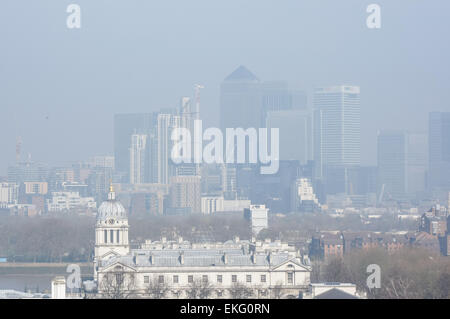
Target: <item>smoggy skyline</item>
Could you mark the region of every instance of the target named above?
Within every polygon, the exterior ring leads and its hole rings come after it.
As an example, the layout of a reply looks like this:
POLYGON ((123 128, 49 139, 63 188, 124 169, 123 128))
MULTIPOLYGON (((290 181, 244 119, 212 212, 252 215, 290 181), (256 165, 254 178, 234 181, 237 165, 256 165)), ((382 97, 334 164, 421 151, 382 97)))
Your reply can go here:
POLYGON ((0 35, 3 45, 0 54, 0 106, 2 117, 0 128, 0 174, 5 174, 8 164, 14 162, 16 137, 21 135, 23 142, 23 156, 30 152, 34 160, 54 163, 82 160, 97 154, 113 154, 113 117, 114 113, 151 112, 166 107, 177 106, 182 96, 192 96, 194 84, 200 83, 205 86, 201 98, 201 116, 209 126, 219 126, 219 85, 238 65, 244 65, 263 81, 284 80, 293 88, 306 90, 308 97, 308 105, 312 107, 312 93, 315 86, 347 84, 361 86, 361 126, 362 164, 376 165, 376 135, 378 129, 401 129, 427 131, 429 111, 449 111, 450 44, 446 40, 450 24, 446 17, 450 4, 446 1, 375 1, 381 6, 382 28, 375 31, 366 27, 366 6, 374 1, 343 0, 305 1, 232 1, 213 2, 203 0, 148 3, 140 1, 77 1, 82 10, 82 27, 78 31, 66 28, 66 7, 73 1, 42 1, 5 0, 0 6, 0 35))

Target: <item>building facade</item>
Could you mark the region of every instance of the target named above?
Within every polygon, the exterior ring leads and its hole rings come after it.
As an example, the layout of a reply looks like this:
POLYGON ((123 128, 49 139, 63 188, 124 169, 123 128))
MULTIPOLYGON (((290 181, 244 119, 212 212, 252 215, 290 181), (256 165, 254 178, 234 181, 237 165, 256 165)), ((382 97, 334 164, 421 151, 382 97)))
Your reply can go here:
POLYGON ((316 162, 316 176, 320 178, 326 175, 326 167, 331 166, 349 166, 360 165, 360 88, 356 86, 347 86, 322 87, 316 88, 314 92, 314 159, 316 162))
POLYGON ((129 151, 130 157, 130 167, 129 171, 130 177, 130 184, 139 184, 144 183, 145 179, 145 159, 146 161, 145 155, 147 135, 137 134, 133 134, 131 137, 131 143, 129 151))
POLYGON ((178 242, 169 244, 164 241, 159 244, 147 242, 138 249, 131 249, 128 240, 128 224, 127 213, 115 196, 115 191, 111 189, 106 202, 102 203, 98 211, 95 233, 95 262, 94 273, 98 296, 106 298, 125 298, 129 297, 146 298, 295 298, 309 289, 311 268, 307 262, 297 254, 279 243, 273 246, 268 243, 253 244, 237 241, 216 245, 187 245, 182 239, 178 242))
POLYGON ((448 192, 450 189, 450 112, 433 112, 429 114, 429 185, 431 189, 442 189, 448 192))

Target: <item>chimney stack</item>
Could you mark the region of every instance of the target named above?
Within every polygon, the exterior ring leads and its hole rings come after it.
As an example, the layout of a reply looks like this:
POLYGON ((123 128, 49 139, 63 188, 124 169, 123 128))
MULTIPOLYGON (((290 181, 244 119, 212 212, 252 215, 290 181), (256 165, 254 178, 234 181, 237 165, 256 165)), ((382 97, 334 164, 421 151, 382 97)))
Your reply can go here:
POLYGON ((180 264, 183 265, 184 263, 184 252, 182 252, 184 251, 180 252, 179 261, 180 259, 180 264))
POLYGON ((150 254, 149 257, 149 261, 151 265, 154 265, 154 258, 155 258, 153 254, 150 254))

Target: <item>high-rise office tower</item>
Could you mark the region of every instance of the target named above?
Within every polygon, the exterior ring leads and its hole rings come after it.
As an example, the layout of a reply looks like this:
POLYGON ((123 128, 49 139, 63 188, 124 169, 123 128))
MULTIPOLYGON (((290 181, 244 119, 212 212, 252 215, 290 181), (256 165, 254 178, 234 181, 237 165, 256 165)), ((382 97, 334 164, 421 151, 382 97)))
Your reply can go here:
POLYGON ((450 112, 431 112, 429 116, 429 185, 431 189, 440 189, 450 191, 450 112))
POLYGON ((158 141, 156 129, 151 132, 151 133, 147 135, 146 141, 145 156, 145 178, 144 183, 158 183, 158 141))
POLYGON ((158 146, 157 150, 158 162, 157 166, 158 168, 158 183, 163 184, 169 184, 169 161, 170 153, 171 115, 169 114, 159 114, 158 117, 157 132, 158 146))
POLYGON ((300 110, 290 110, 268 111, 266 119, 266 126, 269 130, 272 128, 279 128, 279 142, 280 160, 298 160, 303 165, 312 159, 312 118, 311 113, 308 109, 300 110))
POLYGON ((398 198, 404 196, 406 192, 407 175, 406 168, 407 163, 406 138, 406 134, 401 131, 382 131, 378 133, 377 142, 378 170, 378 180, 380 192, 394 198, 398 198))
POLYGON ((237 195, 237 169, 235 165, 227 164, 222 164, 222 177, 221 175, 222 188, 223 194, 225 199, 236 199, 237 195))
POLYGON ((157 115, 157 127, 156 131, 157 141, 157 182, 161 184, 168 184, 171 176, 175 176, 176 170, 171 159, 171 153, 173 144, 171 137, 173 129, 183 127, 183 117, 179 115, 178 111, 175 109, 166 109, 157 115))
POLYGON ((268 112, 305 109, 307 104, 307 100, 305 92, 298 90, 292 90, 288 88, 288 84, 283 81, 272 81, 262 82, 250 71, 245 66, 240 66, 227 77, 221 84, 220 109, 220 113, 221 129, 225 132, 225 128, 247 128, 252 127, 257 128, 266 126, 266 116, 268 112))
POLYGON ((130 158, 129 151, 131 135, 136 134, 149 134, 156 126, 157 113, 137 113, 135 114, 115 114, 114 119, 114 148, 115 166, 116 172, 121 173, 125 176, 125 181, 129 181, 130 158))
POLYGON ((145 167, 146 143, 147 135, 139 134, 133 134, 131 137, 131 143, 129 151, 130 157, 130 184, 140 184, 145 182, 145 167))
POLYGON ((424 191, 425 187, 427 160, 427 153, 426 155, 427 144, 426 135, 418 133, 409 133, 404 131, 392 130, 385 130, 378 133, 377 149, 378 157, 378 187, 379 191, 395 199, 404 199, 419 192, 424 191))
POLYGON ((425 191, 427 184, 428 154, 428 138, 426 133, 416 132, 407 132, 407 139, 407 193, 413 195, 425 191))
POLYGON ((261 83, 259 79, 244 66, 241 66, 224 79, 221 85, 220 102, 220 119, 222 132, 227 128, 247 128, 251 127, 258 128, 261 126, 262 112, 262 98, 261 83))
POLYGON ((168 210, 169 214, 186 213, 201 213, 201 176, 173 176, 170 180, 170 185, 169 204, 170 206, 168 210))
POLYGON ((300 90, 293 90, 288 88, 287 82, 281 81, 268 81, 261 84, 262 92, 262 123, 266 125, 266 117, 269 112, 273 112, 293 110, 307 110, 307 98, 306 93, 300 90))
POLYGON ((316 163, 316 177, 324 177, 327 167, 342 167, 360 165, 360 88, 356 86, 344 86, 322 87, 316 88, 314 92, 314 159, 316 163))

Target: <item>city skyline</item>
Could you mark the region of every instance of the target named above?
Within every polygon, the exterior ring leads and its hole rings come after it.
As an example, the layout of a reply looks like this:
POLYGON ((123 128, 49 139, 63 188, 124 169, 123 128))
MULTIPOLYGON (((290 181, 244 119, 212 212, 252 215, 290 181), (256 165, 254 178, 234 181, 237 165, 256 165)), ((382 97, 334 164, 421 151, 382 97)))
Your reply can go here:
POLYGON ((260 0, 172 0, 168 1, 4 0, 0 6, 0 220, 0 299, 176 299, 174 307, 161 304, 169 318, 178 315, 274 314, 273 299, 307 299, 450 299, 450 80, 449 1, 378 0, 374 3, 357 0, 286 1, 260 0), (248 304, 240 299, 258 299, 248 304), (239 299, 228 304, 221 299, 239 299))
MULTIPOLYGON (((290 2, 272 11, 268 2, 251 3, 235 13, 237 2, 231 1, 221 5, 224 14, 235 17, 235 24, 225 27, 224 19, 212 14, 200 17, 198 7, 212 8, 201 1, 179 5, 194 17, 183 25, 185 32, 179 33, 181 22, 174 21, 165 38, 159 35, 153 26, 166 26, 167 22, 161 21, 156 12, 178 12, 173 4, 139 4, 150 11, 152 19, 138 19, 142 24, 110 23, 106 32, 105 27, 86 17, 83 28, 75 34, 52 28, 58 23, 57 6, 29 4, 25 7, 21 1, 7 1, 0 20, 10 27, 1 28, 6 50, 1 53, 5 73, 1 83, 5 89, 0 101, 6 117, 10 119, 0 130, 0 146, 4 155, 0 160, 0 175, 4 175, 6 165, 14 161, 15 138, 22 136, 23 148, 37 160, 47 162, 62 162, 73 159, 78 160, 98 154, 112 154, 113 142, 110 136, 113 114, 131 112, 143 113, 177 105, 179 98, 191 94, 193 85, 198 82, 205 85, 202 95, 203 113, 210 126, 219 126, 219 90, 221 81, 239 65, 245 65, 264 81, 283 80, 294 89, 303 89, 311 98, 314 87, 341 84, 353 84, 361 87, 361 96, 364 106, 361 111, 362 127, 362 164, 375 165, 376 153, 376 134, 379 129, 395 129, 405 112, 410 114, 404 129, 415 130, 425 126, 427 111, 445 111, 448 107, 444 101, 450 100, 445 85, 449 69, 448 60, 443 58, 449 51, 448 43, 439 40, 443 30, 448 29, 448 21, 441 16, 449 4, 445 2, 411 4, 406 1, 393 2, 381 1, 382 8, 386 8, 384 27, 374 32, 364 26, 365 6, 331 1, 322 4, 290 2), (36 37, 33 41, 27 28, 20 25, 21 19, 14 19, 20 10, 48 18, 48 25, 40 24, 35 25, 36 37), (206 40, 212 40, 209 32, 197 38, 189 33, 208 23, 210 30, 222 34, 221 41, 211 41, 211 51, 203 50, 206 40), (114 33, 131 48, 135 48, 134 63, 122 58, 124 51, 115 49, 114 33), (135 34, 144 38, 154 39, 156 46, 145 45, 134 37, 125 38, 124 34, 135 34), (249 28, 244 17, 256 11, 260 14, 254 27, 249 28), (16 42, 5 30, 13 27, 27 42, 16 42), (27 52, 37 46, 37 41, 54 50, 46 51, 38 49, 33 57, 27 52), (95 70, 98 78, 79 79, 90 69, 95 70), (92 46, 93 41, 99 40, 99 33, 106 34, 101 48, 92 46), (280 23, 264 26, 261 22, 272 16, 280 23), (165 63, 156 63, 168 49, 172 52, 165 63), (66 129, 71 122, 83 124, 82 129, 66 129), (105 63, 114 61, 116 67, 110 70, 105 68, 105 63), (344 32, 347 36, 340 43, 336 41, 344 32), (78 47, 91 48, 81 55, 78 47), (219 48, 227 48, 227 54, 219 54, 219 48), (17 88, 30 93, 21 96, 17 88), (291 36, 274 37, 280 32, 291 36), (297 17, 280 20, 280 16, 297 17), (56 90, 53 95, 49 90, 50 86, 56 90), (131 74, 127 81, 122 75, 131 74), (321 32, 322 38, 317 38, 317 32, 321 32), (309 32, 314 26, 318 31, 309 32), (403 29, 398 25, 409 25, 403 29), (50 37, 39 36, 48 33, 50 37), (50 134, 58 130, 58 135, 50 134)), ((87 3, 84 8, 93 16, 99 14, 102 8, 96 3, 87 3)), ((124 9, 123 4, 116 4, 108 9, 110 14, 124 9)), ((123 17, 128 22, 128 14, 136 14, 135 10, 127 9, 123 17)))

